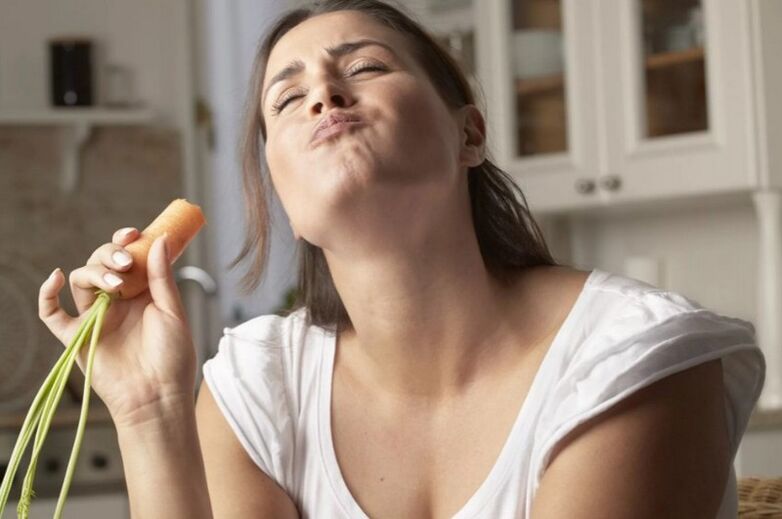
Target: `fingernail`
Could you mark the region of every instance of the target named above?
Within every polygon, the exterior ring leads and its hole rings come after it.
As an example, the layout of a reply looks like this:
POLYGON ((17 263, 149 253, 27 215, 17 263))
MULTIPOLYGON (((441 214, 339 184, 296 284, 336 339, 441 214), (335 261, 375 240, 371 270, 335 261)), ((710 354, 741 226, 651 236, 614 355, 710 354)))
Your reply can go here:
POLYGON ((118 264, 123 267, 128 266, 132 262, 132 258, 127 254, 121 251, 115 251, 112 255, 112 260, 118 264))
POLYGON ((119 285, 123 282, 122 279, 110 272, 105 274, 104 274, 103 278, 110 286, 115 287, 119 285))
POLYGON ((122 228, 119 232, 121 238, 125 238, 126 237, 133 232, 134 228, 130 227, 122 228))
POLYGON ((55 268, 47 279, 47 281, 52 281, 50 280, 54 279, 56 274, 59 269, 59 267, 55 268))

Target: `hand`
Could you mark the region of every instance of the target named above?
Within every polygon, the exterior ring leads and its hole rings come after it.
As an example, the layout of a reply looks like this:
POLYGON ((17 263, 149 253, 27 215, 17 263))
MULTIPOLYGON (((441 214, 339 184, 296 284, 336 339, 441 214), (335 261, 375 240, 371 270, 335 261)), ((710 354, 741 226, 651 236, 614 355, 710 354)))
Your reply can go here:
MULTIPOLYGON (((116 425, 130 425, 158 418, 165 406, 193 402, 196 358, 192 339, 183 306, 165 250, 165 239, 161 237, 153 242, 147 257, 148 289, 131 299, 113 299, 105 316, 93 362, 92 387, 108 408, 116 425)), ((90 257, 85 266, 71 272, 69 278, 72 295, 79 315, 73 318, 59 306, 59 293, 64 283, 64 274, 58 270, 42 284, 39 293, 39 317, 65 347, 69 344, 96 298, 95 290, 100 289, 113 294, 121 287, 109 284, 103 275, 110 273, 121 279, 132 265, 122 265, 112 260, 112 255, 137 239, 140 234, 134 227, 115 232, 111 243, 102 244, 90 257)), ((85 342, 76 361, 80 368, 85 371, 89 342, 85 342)))

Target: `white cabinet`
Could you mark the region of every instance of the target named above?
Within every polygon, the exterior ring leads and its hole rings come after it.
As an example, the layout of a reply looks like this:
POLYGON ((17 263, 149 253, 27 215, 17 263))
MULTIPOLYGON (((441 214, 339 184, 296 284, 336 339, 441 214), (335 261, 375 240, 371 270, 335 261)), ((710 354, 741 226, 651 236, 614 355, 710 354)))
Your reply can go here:
POLYGON ((657 199, 682 195, 696 195, 749 189, 757 186, 751 146, 753 133, 749 3, 702 0, 678 2, 606 0, 598 4, 602 80, 597 91, 598 104, 607 108, 601 116, 605 118, 604 160, 596 173, 598 178, 613 174, 621 179, 621 187, 607 193, 606 202, 657 199), (643 12, 658 8, 657 18, 678 14, 672 5, 685 7, 680 11, 703 14, 703 45, 695 41, 693 24, 662 24, 669 41, 645 53, 643 28, 655 25, 650 20, 655 13, 643 12), (676 37, 678 29, 685 32, 689 27, 691 36, 678 43, 676 37))
POLYGON ((689 195, 703 195, 750 189, 758 185, 752 146, 754 133, 751 33, 751 2, 632 0, 499 0, 485 3, 486 15, 477 19, 478 44, 483 44, 487 61, 479 62, 480 79, 486 87, 497 160, 520 182, 533 211, 540 214, 689 195), (535 53, 544 53, 550 66, 535 74, 535 53), (559 43, 561 51, 559 68, 552 50, 559 43))

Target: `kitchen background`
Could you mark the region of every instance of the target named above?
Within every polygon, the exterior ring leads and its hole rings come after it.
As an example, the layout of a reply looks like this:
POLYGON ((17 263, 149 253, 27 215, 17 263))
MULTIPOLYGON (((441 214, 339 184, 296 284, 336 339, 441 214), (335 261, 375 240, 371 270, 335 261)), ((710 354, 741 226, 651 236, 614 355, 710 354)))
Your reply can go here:
MULTIPOLYGON (((491 154, 518 180, 560 263, 625 274, 683 294, 714 310, 754 322, 769 365, 765 389, 735 462, 737 475, 782 476, 782 227, 782 102, 774 95, 782 90, 782 2, 775 0, 418 0, 401 2, 432 30, 469 72, 488 114, 491 154)), ((281 308, 295 282, 296 250, 284 212, 274 199, 271 255, 265 282, 250 297, 239 294, 240 270, 226 268, 240 248, 243 226, 237 147, 245 90, 257 41, 280 12, 301 2, 290 0, 135 0, 0 0, 0 365, 0 469, 7 460, 27 406, 61 349, 37 317, 37 288, 56 265, 73 271, 120 226, 144 226, 172 198, 183 197, 202 206, 209 223, 175 266, 201 361, 213 355, 223 328, 281 308), (91 42, 92 87, 57 85, 51 70, 51 48, 83 58, 84 42, 91 42), (53 106, 86 102, 91 106, 53 106)), ((65 517, 127 517, 127 499, 112 425, 96 397, 65 517)), ((50 517, 73 439, 83 379, 75 374, 55 423, 38 474, 32 517, 50 517)), ((68 296, 61 301, 72 312, 68 296)))

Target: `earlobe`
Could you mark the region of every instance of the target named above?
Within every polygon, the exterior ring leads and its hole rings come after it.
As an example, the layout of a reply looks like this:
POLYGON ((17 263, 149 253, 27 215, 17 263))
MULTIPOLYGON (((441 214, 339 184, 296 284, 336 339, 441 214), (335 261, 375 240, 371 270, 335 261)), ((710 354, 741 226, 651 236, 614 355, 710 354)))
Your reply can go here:
POLYGON ((479 110, 473 105, 467 105, 463 108, 464 112, 464 119, 463 136, 461 152, 461 157, 465 166, 472 167, 477 166, 484 162, 485 140, 485 125, 483 117, 479 110))

